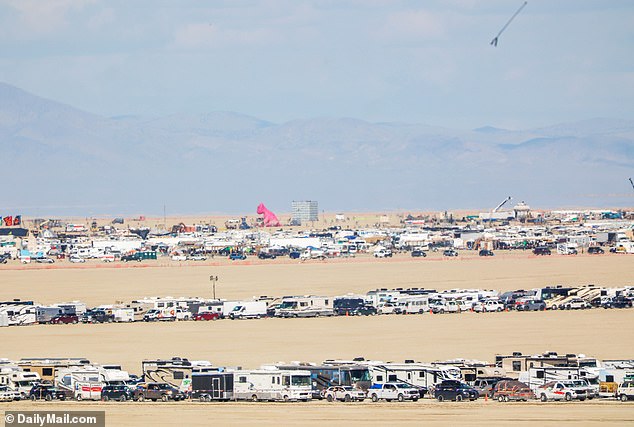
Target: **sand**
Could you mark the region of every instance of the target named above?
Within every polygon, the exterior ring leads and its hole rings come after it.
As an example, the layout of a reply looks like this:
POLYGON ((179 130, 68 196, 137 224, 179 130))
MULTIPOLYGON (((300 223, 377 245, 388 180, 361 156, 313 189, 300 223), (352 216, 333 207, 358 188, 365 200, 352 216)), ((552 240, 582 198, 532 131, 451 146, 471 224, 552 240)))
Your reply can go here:
MULTIPOLYGON (((1 357, 86 357, 98 363, 119 363, 132 372, 139 373, 142 358, 181 356, 196 360, 209 360, 216 364, 252 368, 264 363, 299 360, 318 362, 327 358, 350 358, 359 356, 389 361, 409 359, 428 361, 462 357, 493 361, 495 353, 557 351, 561 353, 583 353, 601 358, 634 358, 634 310, 593 310, 564 312, 463 314, 287 319, 172 323, 164 324, 52 325, 0 328, 1 357)), ((45 303, 79 299, 93 305, 153 295, 186 295, 211 296, 209 274, 218 275, 217 295, 224 298, 244 298, 259 295, 315 294, 332 295, 366 291, 380 287, 479 288, 504 290, 562 284, 634 285, 631 255, 535 257, 527 253, 501 253, 493 258, 466 256, 449 260, 435 254, 422 260, 403 255, 385 261, 365 256, 346 261, 332 260, 300 263, 286 259, 241 262, 215 259, 203 264, 182 264, 157 261, 131 267, 88 263, 80 268, 57 262, 54 269, 9 264, 0 268, 0 299, 33 299, 45 303)), ((610 425, 634 422, 634 405, 612 402, 500 404, 496 402, 440 403, 426 400, 407 404, 327 404, 319 401, 306 404, 205 404, 193 403, 102 405, 88 403, 42 404, 0 404, 0 409, 106 409, 108 425, 203 425, 212 422, 224 425, 348 424, 367 425, 438 423, 479 425, 495 423, 505 425, 519 420, 526 424, 552 425, 557 424, 610 425)))

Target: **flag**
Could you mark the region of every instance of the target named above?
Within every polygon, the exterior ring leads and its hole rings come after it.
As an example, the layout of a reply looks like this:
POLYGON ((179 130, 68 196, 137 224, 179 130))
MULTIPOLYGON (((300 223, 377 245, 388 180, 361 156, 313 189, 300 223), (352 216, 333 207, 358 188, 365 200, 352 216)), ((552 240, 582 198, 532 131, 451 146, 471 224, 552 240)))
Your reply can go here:
POLYGON ((21 215, 16 215, 13 220, 13 226, 16 226, 21 225, 21 215))
POLYGON ((7 216, 9 217, 4 217, 3 219, 6 226, 12 226, 13 222, 13 217, 11 216, 7 216))

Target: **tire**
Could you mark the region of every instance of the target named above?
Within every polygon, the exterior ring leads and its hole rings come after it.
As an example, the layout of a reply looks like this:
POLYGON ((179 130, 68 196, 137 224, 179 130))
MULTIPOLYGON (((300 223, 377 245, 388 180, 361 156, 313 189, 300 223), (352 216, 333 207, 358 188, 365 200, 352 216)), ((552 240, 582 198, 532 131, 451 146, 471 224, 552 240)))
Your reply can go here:
POLYGON ((445 312, 445 310, 443 309, 441 309, 439 310, 440 314, 444 314, 445 312))
POLYGON ((437 395, 437 399, 439 402, 443 402, 444 399, 442 395, 439 395, 438 397, 437 395))
POLYGON ((161 398, 162 401, 165 402, 169 401, 169 397, 166 395, 162 395, 161 398))
POLYGON ((76 400, 79 402, 83 400, 83 396, 82 398, 81 394, 80 394, 76 396, 76 400))
POLYGON ((399 394, 397 398, 397 399, 399 402, 403 402, 404 400, 404 396, 401 394, 399 394))
POLYGON ((571 401, 572 399, 572 395, 570 393, 566 393, 565 396, 565 401, 571 401))
POLYGON ((49 394, 45 396, 45 400, 48 401, 52 401, 52 396, 49 394))
POLYGON ((289 402, 290 400, 288 395, 284 395, 283 397, 283 401, 285 402, 289 402))
POLYGON ((548 400, 546 395, 545 394, 541 394, 540 399, 541 402, 547 402, 547 400, 548 400))
POLYGON ((498 312, 502 312, 504 310, 500 307, 498 307, 496 311, 498 312))
POLYGON ((138 401, 140 402, 144 402, 145 400, 145 396, 142 394, 141 393, 138 397, 138 401))
POLYGON ((621 402, 627 402, 628 400, 628 396, 624 394, 620 395, 620 398, 621 402))
POLYGON ((122 394, 119 398, 119 402, 125 402, 127 399, 125 393, 123 396, 122 394))
MULTIPOLYGON (((374 393, 371 397, 372 402, 377 402, 378 400, 378 396, 375 394, 374 393)), ((33 395, 32 397, 34 397, 33 395)))
POLYGON ((31 401, 36 401, 37 399, 35 395, 31 395, 30 398, 31 401))
POLYGON ((333 399, 332 395, 327 395, 326 400, 329 402, 333 402, 334 399, 333 399))
POLYGON ((251 396, 251 400, 254 402, 257 402, 258 400, 257 394, 256 396, 255 394, 251 396))
POLYGON ((455 396, 457 397, 455 398, 456 402, 461 402, 463 400, 463 396, 459 394, 455 396))
POLYGON ((502 402, 504 401, 504 397, 501 395, 499 395, 497 400, 499 401, 497 402, 502 402))
POLYGON ((107 396, 104 396, 102 397, 102 401, 106 402, 109 401, 109 396, 105 395, 107 396))
POLYGON ((504 400, 505 402, 509 402, 510 400, 509 396, 507 394, 505 397, 504 395, 504 400))

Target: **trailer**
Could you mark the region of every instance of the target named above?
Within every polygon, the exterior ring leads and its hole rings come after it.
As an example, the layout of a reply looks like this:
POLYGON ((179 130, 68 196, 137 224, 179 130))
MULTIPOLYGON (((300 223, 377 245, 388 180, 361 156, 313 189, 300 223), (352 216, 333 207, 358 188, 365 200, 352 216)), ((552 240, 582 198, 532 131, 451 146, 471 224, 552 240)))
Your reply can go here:
POLYGON ((192 375, 192 389, 191 398, 207 402, 212 401, 227 401, 234 400, 234 376, 233 372, 194 372, 192 375))
POLYGON ((133 308, 112 308, 112 314, 114 317, 114 322, 134 322, 135 318, 135 312, 133 308))
POLYGON ((90 360, 83 358, 25 358, 18 361, 17 364, 24 372, 34 372, 38 374, 43 382, 48 381, 46 382, 54 383, 57 377, 57 373, 60 369, 71 368, 78 368, 90 366, 90 360))
POLYGON ((307 317, 333 316, 334 312, 332 304, 332 299, 328 297, 318 296, 293 296, 282 298, 282 302, 276 310, 275 315, 277 317, 294 318, 307 317))
POLYGON ((194 372, 218 372, 219 368, 213 366, 209 361, 190 361, 185 358, 174 357, 171 359, 166 359, 146 360, 142 361, 142 367, 143 377, 145 382, 152 382, 167 383, 183 392, 187 392, 191 390, 192 382, 192 376, 194 372))
POLYGON ((401 382, 419 388, 424 388, 428 390, 445 380, 461 380, 461 369, 450 366, 440 366, 427 363, 421 363, 408 360, 403 363, 372 361, 362 362, 368 367, 373 384, 380 384, 396 382, 401 382))
POLYGON ((62 308, 55 306, 38 306, 36 309, 36 319, 37 323, 43 324, 48 323, 55 317, 62 314, 62 308))
POLYGON ((572 367, 554 367, 539 367, 531 368, 519 374, 519 380, 529 386, 533 392, 537 393, 537 389, 541 386, 549 382, 556 381, 563 381, 584 379, 588 381, 591 386, 595 385, 598 389, 598 375, 590 372, 586 368, 572 367))
POLYGON ((229 313, 228 317, 231 319, 241 319, 258 318, 265 317, 267 313, 267 305, 265 301, 242 301, 235 305, 229 313))
POLYGON ((36 307, 32 304, 11 304, 7 305, 0 305, 0 316, 3 312, 6 316, 6 320, 7 326, 11 326, 28 325, 36 323, 36 307))
POLYGON ((234 396, 236 400, 267 401, 310 401, 312 392, 311 385, 311 372, 304 370, 259 369, 261 370, 241 370, 233 372, 234 378, 234 396))

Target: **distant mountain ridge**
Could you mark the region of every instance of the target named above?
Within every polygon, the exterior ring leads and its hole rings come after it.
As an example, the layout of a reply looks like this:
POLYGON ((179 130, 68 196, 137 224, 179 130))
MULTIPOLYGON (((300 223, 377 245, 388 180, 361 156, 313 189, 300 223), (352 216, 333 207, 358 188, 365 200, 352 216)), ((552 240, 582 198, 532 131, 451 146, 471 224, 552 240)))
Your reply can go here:
POLYGON ((170 212, 252 212, 261 200, 274 211, 289 212, 291 200, 318 200, 321 209, 332 211, 355 210, 437 210, 494 206, 508 194, 535 207, 584 206, 634 206, 634 192, 626 179, 634 174, 634 120, 596 119, 517 131, 484 126, 473 130, 457 130, 412 123, 372 123, 352 118, 320 118, 296 120, 278 124, 236 113, 217 112, 195 115, 178 114, 155 118, 130 117, 106 118, 37 96, 0 82, 0 142, 3 182, 12 183, 4 188, 0 209, 17 209, 27 215, 87 215, 161 212, 164 204, 170 212))

